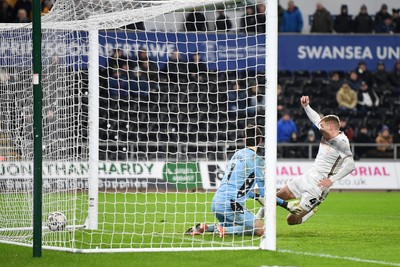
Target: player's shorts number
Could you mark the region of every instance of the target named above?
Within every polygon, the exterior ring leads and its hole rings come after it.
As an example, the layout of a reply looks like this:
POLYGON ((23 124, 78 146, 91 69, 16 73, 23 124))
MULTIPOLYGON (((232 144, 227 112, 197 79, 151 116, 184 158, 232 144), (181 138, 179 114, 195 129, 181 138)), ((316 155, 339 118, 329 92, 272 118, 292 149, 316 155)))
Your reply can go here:
POLYGON ((313 205, 317 202, 317 198, 313 198, 309 200, 310 204, 313 205))

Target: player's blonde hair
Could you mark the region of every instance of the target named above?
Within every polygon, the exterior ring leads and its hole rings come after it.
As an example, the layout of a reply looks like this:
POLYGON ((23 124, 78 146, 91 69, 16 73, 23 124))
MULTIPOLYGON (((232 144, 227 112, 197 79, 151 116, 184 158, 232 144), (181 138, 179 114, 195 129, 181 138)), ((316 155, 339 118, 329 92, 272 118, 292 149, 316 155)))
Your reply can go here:
POLYGON ((321 122, 323 121, 327 123, 332 123, 335 127, 336 129, 340 129, 340 120, 338 116, 334 115, 327 115, 321 118, 321 122))

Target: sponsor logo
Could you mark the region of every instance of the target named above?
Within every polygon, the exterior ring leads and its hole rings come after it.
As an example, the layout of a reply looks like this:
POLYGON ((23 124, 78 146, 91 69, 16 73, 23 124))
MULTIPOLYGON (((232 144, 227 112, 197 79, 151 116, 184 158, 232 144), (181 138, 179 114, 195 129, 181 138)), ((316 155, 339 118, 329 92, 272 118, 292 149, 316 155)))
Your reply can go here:
POLYGON ((176 184, 179 189, 196 189, 201 188, 201 180, 199 168, 197 163, 165 163, 163 170, 163 179, 169 183, 176 184))

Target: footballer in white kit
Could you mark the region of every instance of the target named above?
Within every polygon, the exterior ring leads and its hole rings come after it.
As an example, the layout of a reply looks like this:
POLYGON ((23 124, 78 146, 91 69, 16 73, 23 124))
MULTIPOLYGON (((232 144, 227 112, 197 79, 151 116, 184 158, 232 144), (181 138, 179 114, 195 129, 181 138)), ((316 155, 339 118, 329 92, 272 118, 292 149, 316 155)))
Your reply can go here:
POLYGON ((321 118, 318 113, 309 106, 310 100, 308 96, 302 96, 300 99, 301 104, 312 123, 318 127, 322 135, 317 156, 313 165, 310 170, 300 176, 291 178, 286 185, 277 192, 277 197, 287 200, 291 199, 300 198, 299 207, 302 211, 298 214, 288 214, 287 221, 289 225, 299 224, 305 221, 316 212, 316 208, 326 197, 330 188, 334 182, 343 178, 349 174, 355 169, 355 165, 348 138, 344 133, 340 131, 340 119, 335 115, 328 115, 321 118))

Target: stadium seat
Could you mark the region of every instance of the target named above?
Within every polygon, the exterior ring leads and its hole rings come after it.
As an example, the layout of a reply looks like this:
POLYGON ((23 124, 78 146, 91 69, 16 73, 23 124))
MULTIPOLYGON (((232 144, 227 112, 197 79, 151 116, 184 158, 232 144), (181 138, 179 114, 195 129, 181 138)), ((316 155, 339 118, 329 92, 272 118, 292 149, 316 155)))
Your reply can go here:
POLYGON ((331 77, 334 73, 338 73, 339 75, 340 80, 345 80, 343 79, 347 78, 347 72, 340 70, 333 70, 335 71, 330 71, 329 73, 329 77, 331 77))
POLYGON ((301 84, 298 82, 287 83, 284 89, 284 95, 290 97, 300 97, 303 93, 302 88, 302 84, 301 84))
MULTIPOLYGON (((320 96, 322 95, 321 84, 315 81, 307 81, 309 82, 305 82, 302 89, 302 93, 305 95, 309 95, 314 97, 315 96, 320 96)), ((314 100, 313 102, 315 102, 314 100)))
POLYGON ((278 73, 278 83, 284 86, 287 83, 293 82, 294 81, 292 72, 291 71, 279 70, 278 73))
POLYGON ((328 73, 325 71, 312 71, 311 73, 312 81, 315 82, 322 82, 328 80, 328 73))
POLYGON ((292 74, 294 74, 294 78, 295 82, 297 82, 301 84, 305 84, 303 83, 311 81, 311 77, 309 71, 305 70, 301 70, 303 71, 296 71, 292 74))

